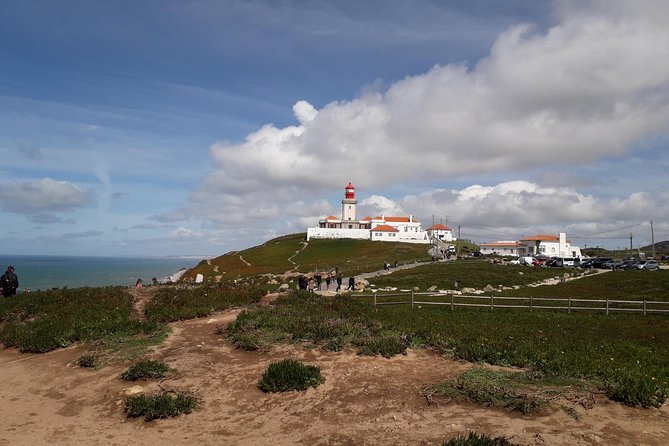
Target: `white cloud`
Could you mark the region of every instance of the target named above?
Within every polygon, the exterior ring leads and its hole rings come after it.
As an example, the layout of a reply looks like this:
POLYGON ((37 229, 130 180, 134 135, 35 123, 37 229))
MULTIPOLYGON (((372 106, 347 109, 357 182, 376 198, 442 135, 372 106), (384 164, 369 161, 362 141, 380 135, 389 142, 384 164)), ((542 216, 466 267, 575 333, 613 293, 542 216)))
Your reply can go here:
MULTIPOLYGON (((511 27, 498 37, 488 56, 473 66, 458 63, 435 67, 423 74, 405 77, 382 92, 366 92, 349 101, 333 102, 317 110, 304 99, 292 107, 299 124, 282 128, 269 124, 249 134, 241 144, 217 143, 210 149, 216 167, 193 194, 189 203, 171 215, 156 217, 165 221, 202 217, 212 228, 262 228, 263 232, 292 225, 291 221, 318 213, 327 214, 326 205, 310 206, 351 180, 372 192, 400 184, 418 186, 476 175, 520 172, 542 166, 562 169, 625 153, 636 143, 669 129, 669 29, 662 18, 669 16, 669 2, 637 3, 631 12, 627 2, 560 2, 556 10, 557 24, 541 33, 527 23, 511 27)), ((629 208, 648 213, 664 198, 641 195, 603 202, 594 197, 563 187, 546 188, 530 182, 505 182, 493 187, 473 186, 460 191, 440 190, 421 195, 419 200, 394 200, 380 196, 369 197, 360 206, 392 214, 404 210, 425 216, 448 214, 463 221, 494 226, 568 224, 612 218, 631 219, 629 208)))
POLYGON ((88 206, 93 201, 90 193, 69 182, 55 180, 51 178, 44 178, 33 182, 13 183, 5 183, 0 188, 0 203, 5 211, 20 214, 40 214, 46 211, 57 212, 70 211, 88 206))

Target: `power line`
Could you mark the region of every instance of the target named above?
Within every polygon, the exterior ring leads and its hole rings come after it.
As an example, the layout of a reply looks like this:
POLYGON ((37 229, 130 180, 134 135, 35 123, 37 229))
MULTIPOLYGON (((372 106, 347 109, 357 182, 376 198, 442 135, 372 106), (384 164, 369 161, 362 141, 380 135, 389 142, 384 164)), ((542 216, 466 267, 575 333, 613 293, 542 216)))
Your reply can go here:
MULTIPOLYGON (((590 237, 594 235, 604 234, 618 231, 635 227, 647 224, 647 222, 643 222, 635 224, 618 228, 605 231, 596 232, 588 234, 576 235, 571 235, 568 237, 573 238, 581 238, 590 237)), ((622 238, 627 238, 625 237, 619 237, 622 238)))

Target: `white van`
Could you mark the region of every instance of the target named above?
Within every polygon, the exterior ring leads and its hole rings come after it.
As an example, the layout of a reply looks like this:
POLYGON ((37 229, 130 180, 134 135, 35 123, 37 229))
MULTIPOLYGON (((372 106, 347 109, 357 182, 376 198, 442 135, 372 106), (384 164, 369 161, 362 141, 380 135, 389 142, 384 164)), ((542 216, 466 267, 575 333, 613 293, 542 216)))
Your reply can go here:
POLYGON ((518 258, 520 264, 522 265, 533 266, 534 258, 535 257, 529 256, 523 256, 518 258))

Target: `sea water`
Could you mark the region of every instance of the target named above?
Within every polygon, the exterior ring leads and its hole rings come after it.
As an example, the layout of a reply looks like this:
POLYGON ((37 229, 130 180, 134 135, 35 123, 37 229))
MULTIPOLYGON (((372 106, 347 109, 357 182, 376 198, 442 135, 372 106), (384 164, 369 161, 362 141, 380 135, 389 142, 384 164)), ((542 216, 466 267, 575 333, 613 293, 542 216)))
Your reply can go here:
POLYGON ((193 267, 203 259, 195 258, 171 257, 104 257, 60 256, 40 256, 26 255, 14 256, 0 255, 0 274, 3 274, 9 265, 14 266, 19 282, 18 292, 63 288, 96 287, 114 285, 130 286, 135 284, 139 277, 145 284, 149 284, 154 277, 163 283, 181 270, 193 267))

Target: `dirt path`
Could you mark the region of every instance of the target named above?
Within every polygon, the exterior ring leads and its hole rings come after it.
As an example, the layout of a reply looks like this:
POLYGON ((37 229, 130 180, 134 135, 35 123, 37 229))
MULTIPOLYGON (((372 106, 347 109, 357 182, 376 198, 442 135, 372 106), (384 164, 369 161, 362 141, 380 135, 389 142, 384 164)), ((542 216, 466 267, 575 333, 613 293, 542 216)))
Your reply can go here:
POLYGON ((167 444, 232 445, 439 445, 445 440, 472 430, 494 436, 503 435, 517 443, 528 445, 574 446, 597 445, 635 445, 666 446, 669 441, 669 407, 645 410, 627 407, 597 397, 597 403, 591 410, 579 409, 582 419, 576 420, 560 409, 540 416, 524 416, 467 404, 427 405, 420 392, 424 386, 455 376, 473 365, 420 350, 409 350, 408 354, 390 359, 360 356, 351 351, 328 352, 292 345, 280 346, 269 352, 246 352, 234 349, 215 331, 218 326, 235 320, 238 309, 209 317, 170 324, 173 331, 164 344, 156 348, 149 356, 166 362, 178 371, 174 377, 161 383, 163 387, 195 391, 200 397, 200 409, 189 415, 147 423, 140 419, 126 419, 123 410, 125 395, 131 391, 149 391, 157 389, 157 382, 129 383, 118 378, 126 363, 97 370, 82 369, 72 364, 86 349, 75 347, 40 355, 22 354, 10 349, 0 350, 0 426, 0 444, 32 446, 46 444, 81 445, 163 445, 167 444), (305 392, 266 394, 257 389, 257 383, 268 363, 290 357, 319 366, 326 380, 323 385, 305 392))

